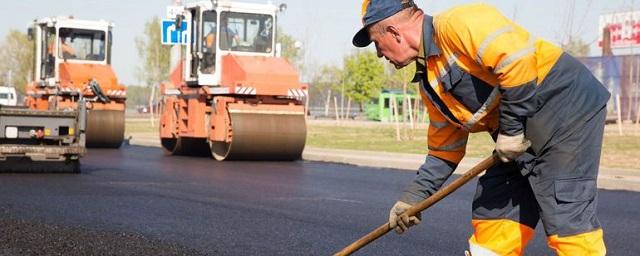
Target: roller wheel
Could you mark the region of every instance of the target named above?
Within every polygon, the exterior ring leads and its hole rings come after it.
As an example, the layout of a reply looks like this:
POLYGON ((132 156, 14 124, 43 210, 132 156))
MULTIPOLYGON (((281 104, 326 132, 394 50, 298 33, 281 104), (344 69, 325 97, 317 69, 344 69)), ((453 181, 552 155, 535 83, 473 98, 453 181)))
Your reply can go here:
POLYGON ((305 145, 306 137, 306 123, 304 114, 276 114, 254 113, 231 113, 230 117, 233 134, 231 142, 210 141, 209 143, 211 154, 216 160, 267 160, 272 161, 276 160, 289 161, 300 159, 305 145))
POLYGON ((211 154, 216 160, 221 161, 225 160, 229 154, 231 145, 231 143, 210 141, 209 144, 211 152, 211 154))
POLYGON ((124 111, 112 110, 90 110, 87 115, 86 138, 86 146, 92 148, 119 148, 124 140, 124 111))
POLYGON ((173 138, 169 139, 165 138, 161 138, 161 144, 166 153, 170 155, 200 156, 209 156, 209 149, 205 139, 183 138, 173 138))
POLYGON ((176 150, 177 139, 173 138, 170 139, 166 138, 161 138, 161 145, 166 154, 171 155, 172 153, 173 155, 176 150))

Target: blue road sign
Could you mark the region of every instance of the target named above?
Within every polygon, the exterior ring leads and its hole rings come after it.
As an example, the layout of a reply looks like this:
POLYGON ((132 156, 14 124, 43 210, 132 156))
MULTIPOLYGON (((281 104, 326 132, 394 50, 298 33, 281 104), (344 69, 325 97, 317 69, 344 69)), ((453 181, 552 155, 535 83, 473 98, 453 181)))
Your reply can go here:
POLYGON ((188 29, 188 23, 184 20, 179 31, 176 27, 176 21, 172 19, 162 19, 162 44, 167 45, 187 45, 188 29))

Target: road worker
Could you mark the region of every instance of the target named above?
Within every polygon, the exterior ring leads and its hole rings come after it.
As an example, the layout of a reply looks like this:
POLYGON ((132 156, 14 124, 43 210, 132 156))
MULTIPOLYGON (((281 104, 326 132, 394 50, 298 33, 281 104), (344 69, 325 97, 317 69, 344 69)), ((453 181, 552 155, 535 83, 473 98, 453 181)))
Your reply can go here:
MULTIPOLYGON (((75 49, 67 43, 67 41, 69 37, 70 32, 66 28, 65 30, 64 28, 60 30, 60 34, 58 42, 58 46, 60 51, 60 53, 59 57, 64 58, 74 58, 76 54, 75 53, 75 49)), ((54 40, 50 40, 48 47, 48 52, 52 57, 55 53, 54 51, 55 47, 54 40)))
POLYGON ((222 19, 222 24, 220 32, 221 35, 220 48, 224 50, 234 50, 236 46, 237 47, 239 46, 240 42, 240 38, 238 34, 237 30, 232 27, 228 23, 227 19, 222 19))
POLYGON ((213 74, 215 69, 216 39, 217 39, 216 32, 216 26, 215 22, 206 22, 209 23, 207 27, 209 31, 203 38, 203 60, 201 70, 202 73, 209 74, 213 74))
POLYGON ((74 58, 76 57, 75 50, 74 48, 70 46, 67 42, 67 38, 62 38, 61 36, 60 40, 59 45, 60 43, 60 50, 61 56, 59 57, 68 58, 74 58))
POLYGON ((487 131, 496 141, 495 152, 502 162, 488 170, 479 180, 472 206, 472 224, 474 232, 469 240, 470 255, 521 255, 527 243, 532 239, 536 225, 540 219, 547 235, 548 245, 559 255, 604 255, 606 251, 601 226, 596 215, 597 194, 596 181, 599 165, 608 92, 585 66, 553 44, 535 37, 487 4, 472 4, 456 7, 434 17, 425 14, 410 0, 365 0, 362 6, 363 28, 353 37, 353 45, 362 48, 374 42, 379 57, 384 57, 399 69, 414 62, 418 65, 415 81, 420 83, 421 93, 429 114, 428 153, 416 176, 390 211, 390 227, 401 233, 420 222, 420 216, 407 216, 403 213, 414 204, 432 195, 447 180, 464 156, 469 133, 487 131))

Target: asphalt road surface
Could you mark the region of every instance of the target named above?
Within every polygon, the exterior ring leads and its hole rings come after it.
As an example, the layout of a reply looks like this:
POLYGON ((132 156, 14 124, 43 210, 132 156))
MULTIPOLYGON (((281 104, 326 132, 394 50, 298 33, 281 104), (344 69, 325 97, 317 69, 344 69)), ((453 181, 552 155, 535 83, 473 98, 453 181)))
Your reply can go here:
MULTIPOLYGON (((119 150, 92 150, 82 160, 82 174, 0 174, 0 255, 267 255, 330 255, 385 222, 389 209, 406 183, 414 177, 411 172, 310 162, 217 162, 208 158, 166 156, 157 148, 127 146, 119 150)), ((356 255, 463 255, 470 230, 470 203, 475 185, 470 183, 423 214, 423 223, 402 236, 391 233, 359 251, 356 255)), ((599 191, 599 215, 604 228, 609 255, 636 255, 640 250, 640 193, 613 191, 599 191)), ((540 224, 537 236, 527 249, 527 255, 550 255, 540 224)))

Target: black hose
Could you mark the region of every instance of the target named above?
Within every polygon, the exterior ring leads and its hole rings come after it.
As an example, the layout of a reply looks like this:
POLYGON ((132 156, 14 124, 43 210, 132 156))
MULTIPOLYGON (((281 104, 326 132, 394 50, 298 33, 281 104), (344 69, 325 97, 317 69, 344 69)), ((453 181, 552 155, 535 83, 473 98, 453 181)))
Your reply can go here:
POLYGON ((96 80, 92 80, 89 84, 89 86, 90 88, 97 97, 98 101, 102 102, 103 103, 109 103, 110 101, 110 100, 102 91, 97 81, 96 80))

